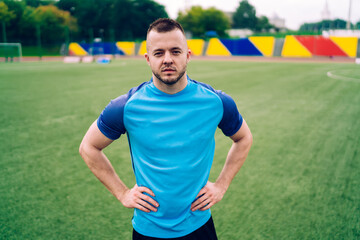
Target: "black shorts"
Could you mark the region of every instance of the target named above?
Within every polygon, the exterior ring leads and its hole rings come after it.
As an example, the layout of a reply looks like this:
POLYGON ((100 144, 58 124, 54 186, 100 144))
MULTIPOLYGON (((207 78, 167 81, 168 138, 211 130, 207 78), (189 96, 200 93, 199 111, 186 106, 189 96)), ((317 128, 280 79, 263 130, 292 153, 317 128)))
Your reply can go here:
POLYGON ((162 240, 166 239, 171 240, 217 240, 217 237, 212 217, 203 225, 203 226, 191 233, 185 236, 176 238, 160 238, 148 237, 141 234, 137 232, 133 229, 133 240, 162 240))

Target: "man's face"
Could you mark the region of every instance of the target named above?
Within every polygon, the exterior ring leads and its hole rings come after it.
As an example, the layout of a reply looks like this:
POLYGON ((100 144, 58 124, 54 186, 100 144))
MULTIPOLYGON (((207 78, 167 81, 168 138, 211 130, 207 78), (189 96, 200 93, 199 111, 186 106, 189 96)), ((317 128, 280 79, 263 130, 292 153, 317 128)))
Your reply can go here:
POLYGON ((188 49, 186 39, 182 32, 177 29, 169 32, 161 33, 155 31, 151 31, 148 35, 147 40, 147 52, 145 56, 155 78, 161 82, 167 85, 172 85, 176 83, 181 79, 186 79, 185 73, 187 64, 190 58, 190 52, 188 49))

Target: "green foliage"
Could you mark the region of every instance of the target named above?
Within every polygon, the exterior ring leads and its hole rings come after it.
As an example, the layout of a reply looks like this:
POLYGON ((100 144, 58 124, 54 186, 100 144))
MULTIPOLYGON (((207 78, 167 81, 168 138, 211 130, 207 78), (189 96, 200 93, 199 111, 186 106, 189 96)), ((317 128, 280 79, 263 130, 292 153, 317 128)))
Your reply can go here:
POLYGON ((203 7, 198 6, 194 6, 188 10, 184 12, 180 12, 177 19, 182 25, 185 31, 191 32, 194 37, 205 37, 206 31, 215 31, 221 37, 225 37, 226 35, 225 31, 230 28, 230 21, 223 12, 213 7, 206 9, 201 8, 203 7))
POLYGON ((20 19, 18 31, 19 31, 19 35, 23 38, 28 39, 36 39, 36 28, 37 22, 35 18, 35 8, 28 6, 26 6, 20 19))
POLYGON ((233 16, 233 28, 245 28, 253 30, 255 30, 257 26, 257 22, 258 20, 256 16, 256 9, 247 1, 249 0, 243 0, 239 3, 239 7, 236 10, 233 16))
POLYGON ((146 35, 146 31, 151 22, 152 22, 158 18, 168 17, 164 6, 157 3, 151 0, 90 0, 86 1, 76 0, 61 0, 56 4, 59 8, 70 12, 73 16, 77 18, 80 32, 79 40, 91 41, 90 37, 100 37, 107 41, 112 40, 112 38, 124 40, 145 39, 146 35))
MULTIPOLYGON (((101 1, 97 0, 93 0, 85 1, 73 0, 75 1, 65 1, 64 5, 66 10, 71 12, 71 13, 77 20, 80 31, 80 36, 85 38, 81 40, 90 40, 89 31, 91 31, 96 35, 92 37, 100 37, 103 30, 109 28, 112 11, 111 13, 111 7, 114 1, 106 0, 101 1)), ((59 1, 57 5, 60 9, 63 6, 62 1, 59 1)))
POLYGON ((204 18, 205 28, 206 31, 216 31, 216 33, 220 36, 218 37, 223 37, 227 36, 225 32, 226 30, 230 28, 230 21, 226 15, 221 11, 213 7, 210 8, 205 10, 203 18, 204 18))
POLYGON ((5 2, 0 2, 0 23, 2 22, 6 23, 15 18, 16 16, 14 12, 13 11, 9 11, 8 7, 5 2))
POLYGON ((270 24, 269 20, 266 16, 262 16, 258 18, 256 15, 256 11, 255 7, 251 5, 248 1, 249 0, 242 0, 240 3, 233 16, 233 28, 244 29, 249 29, 255 32, 269 32, 269 30, 275 28, 272 24, 270 24))
POLYGON ((15 16, 14 18, 7 22, 6 26, 6 33, 8 41, 9 42, 20 42, 20 39, 23 39, 21 34, 21 22, 20 22, 24 11, 26 7, 26 5, 24 1, 23 1, 2 0, 0 3, 5 3, 8 7, 8 11, 13 12, 15 16))
MULTIPOLYGON (((125 20, 122 16, 122 19, 117 18, 117 21, 114 21, 115 29, 121 28, 121 26, 126 24, 131 31, 131 32, 125 34, 129 35, 132 34, 132 39, 140 39, 142 40, 146 38, 147 29, 152 22, 159 18, 167 18, 168 16, 165 10, 164 6, 157 3, 152 0, 139 0, 131 2, 132 8, 125 9, 128 11, 125 20)), ((119 33, 120 37, 124 33, 119 33)), ((119 10, 123 6, 119 6, 119 10)), ((117 12, 114 13, 117 15, 117 12)))
POLYGON ((275 27, 271 24, 270 25, 269 19, 265 16, 260 16, 262 17, 258 18, 255 30, 258 32, 267 32, 271 29, 275 27))
POLYGON ((146 39, 146 31, 150 23, 159 18, 164 17, 168 17, 164 6, 159 4, 152 0, 89 0, 85 1, 77 0, 21 0, 17 1, 9 0, 0 0, 0 21, 6 17, 7 25, 7 34, 9 41, 16 42, 20 42, 24 45, 33 45, 37 44, 36 27, 40 26, 42 42, 45 44, 60 44, 65 42, 69 33, 71 41, 82 41, 91 42, 95 38, 101 37, 105 41, 146 39))
POLYGON ((47 5, 54 4, 58 1, 56 0, 25 0, 27 6, 30 6, 36 8, 42 5, 47 5))
MULTIPOLYGON (((300 31, 319 31, 333 29, 346 29, 346 24, 348 23, 344 20, 340 19, 337 19, 333 20, 324 20, 319 22, 311 23, 305 23, 300 26, 300 31)), ((351 24, 351 28, 355 27, 353 26, 355 25, 351 24)))
POLYGON ((1 0, 0 2, 2 2, 7 5, 8 9, 10 12, 14 13, 15 17, 13 18, 11 18, 10 24, 17 23, 21 17, 22 14, 26 6, 25 2, 21 1, 5 0, 1 0))
POLYGON ((6 0, 4 1, 8 6, 10 11, 14 12, 16 17, 9 22, 7 30, 9 41, 20 42, 25 45, 35 45, 37 41, 36 29, 39 25, 41 34, 41 39, 44 44, 64 43, 65 32, 68 28, 73 35, 77 32, 77 28, 76 19, 70 16, 69 12, 59 10, 55 5, 43 5, 38 3, 49 3, 53 1, 30 1, 33 5, 37 5, 36 9, 30 5, 26 5, 27 1, 14 1, 6 0))
POLYGON ((65 28, 69 28, 70 31, 74 32, 77 30, 76 19, 70 16, 69 12, 61 10, 59 10, 56 6, 52 5, 46 6, 40 6, 35 9, 32 14, 33 19, 36 25, 40 26, 41 32, 41 36, 44 43, 45 44, 53 43, 65 38, 65 28))
POLYGON ((178 15, 177 21, 179 21, 182 25, 185 31, 189 31, 194 35, 192 36, 198 37, 204 35, 205 31, 203 24, 201 24, 201 20, 204 10, 201 6, 192 6, 191 9, 186 12, 179 12, 178 15))
POLYGON ((288 35, 319 35, 319 33, 317 32, 304 31, 300 31, 286 30, 288 31, 280 32, 271 32, 273 33, 267 32, 257 32, 251 35, 254 36, 272 36, 276 38, 284 38, 288 35))

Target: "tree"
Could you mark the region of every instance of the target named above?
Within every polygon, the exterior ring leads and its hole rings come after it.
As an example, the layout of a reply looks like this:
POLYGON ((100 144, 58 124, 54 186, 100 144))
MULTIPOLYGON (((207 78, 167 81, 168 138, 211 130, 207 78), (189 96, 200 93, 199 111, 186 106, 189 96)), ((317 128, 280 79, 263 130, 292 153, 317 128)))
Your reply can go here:
POLYGON ((99 37, 104 38, 104 34, 109 27, 111 27, 111 18, 113 15, 113 7, 118 0, 88 0, 84 1, 78 0, 59 0, 56 5, 60 9, 70 12, 71 16, 76 17, 79 30, 79 36, 77 40, 82 41, 91 41, 95 38, 99 37))
POLYGON ((239 6, 233 16, 233 27, 236 28, 245 28, 253 30, 256 30, 258 22, 258 20, 256 16, 256 11, 254 7, 247 1, 249 0, 242 0, 239 5, 239 6))
POLYGON ((80 7, 81 3, 80 0, 59 0, 56 4, 56 6, 60 9, 67 11, 69 11, 73 16, 77 15, 75 13, 75 9, 76 11, 79 5, 80 7))
MULTIPOLYGON (((344 20, 340 19, 336 19, 332 22, 332 26, 330 25, 332 28, 341 29, 346 29, 347 22, 344 20)), ((351 24, 351 27, 353 27, 353 24, 351 24)))
POLYGON ((182 24, 183 27, 185 31, 191 32, 195 37, 199 37, 204 35, 206 30, 204 25, 202 22, 202 17, 204 13, 204 11, 202 7, 198 6, 193 6, 193 7, 185 12, 179 12, 178 15, 177 21, 182 24))
POLYGON ((33 45, 36 43, 36 28, 37 22, 35 18, 35 13, 34 15, 35 8, 30 6, 26 6, 20 19, 19 24, 18 32, 21 37, 23 43, 33 45))
POLYGON ((8 7, 4 2, 0 2, 0 20, 2 31, 2 36, 3 42, 7 42, 6 29, 6 24, 12 19, 16 17, 16 15, 12 12, 14 11, 9 11, 8 7))
POLYGON ((69 12, 58 9, 55 5, 49 5, 47 6, 40 6, 35 9, 33 13, 32 13, 36 23, 40 26, 42 35, 42 41, 46 44, 57 43, 61 43, 65 41, 66 28, 73 32, 77 31, 76 19, 70 16, 69 12))
POLYGON ((20 1, 6 0, 2 0, 4 1, 0 1, 0 3, 4 4, 7 6, 8 10, 6 11, 11 12, 15 15, 12 17, 7 19, 6 24, 6 32, 7 40, 10 42, 19 42, 21 38, 17 30, 18 28, 19 30, 19 22, 24 10, 26 6, 24 2, 20 1))
POLYGON ((132 18, 133 18, 132 13, 133 15, 134 9, 133 2, 128 0, 116 0, 115 2, 114 0, 114 4, 112 7, 111 15, 111 19, 109 27, 115 30, 113 34, 116 39, 125 40, 133 40, 133 36, 134 36, 131 22, 133 21, 132 18))
POLYGON ((275 28, 271 23, 270 25, 269 19, 265 16, 260 16, 262 17, 258 18, 255 30, 260 32, 262 31, 266 31, 267 33, 270 29, 275 28))
POLYGON ((89 0, 85 1, 77 0, 60 0, 56 5, 61 9, 70 11, 73 16, 77 18, 82 40, 89 40, 90 37, 103 37, 107 40, 114 40, 113 38, 124 40, 145 39, 147 29, 150 23, 159 18, 164 17, 168 17, 164 6, 157 3, 151 0, 89 0), (103 36, 99 33, 105 34, 103 36))
POLYGON ((223 12, 215 8, 204 9, 199 6, 194 6, 188 10, 184 12, 180 12, 177 19, 183 26, 185 31, 191 32, 194 37, 201 37, 201 38, 205 37, 206 32, 211 31, 215 31, 221 37, 225 37, 226 35, 225 31, 230 28, 230 21, 223 12))
POLYGON ((6 23, 10 21, 11 20, 16 17, 15 13, 13 11, 9 11, 9 9, 7 5, 6 6, 5 2, 0 2, 0 22, 4 22, 6 23))
MULTIPOLYGON (((301 25, 299 30, 302 31, 314 31, 314 32, 331 29, 346 29, 346 24, 348 23, 344 20, 340 19, 337 19, 333 20, 324 20, 319 22, 309 23, 305 23, 301 25)), ((352 23, 351 26, 352 27, 353 27, 352 23)))
POLYGON ((52 5, 56 3, 56 0, 25 0, 27 6, 30 6, 35 8, 42 5, 48 5, 52 4, 52 5))
MULTIPOLYGON (((138 0, 133 2, 134 6, 132 14, 129 19, 124 22, 129 22, 132 29, 134 39, 145 39, 147 30, 150 24, 154 21, 159 18, 167 18, 168 16, 164 6, 157 3, 152 0, 138 0)), ((125 24, 122 21, 121 24, 125 24)))
MULTIPOLYGON (((40 26, 42 38, 42 43, 47 44, 62 43, 70 31, 72 41, 91 41, 95 38, 100 37, 105 41, 145 39, 146 35, 146 31, 150 23, 159 18, 164 17, 168 17, 164 6, 157 3, 152 0, 59 0, 0 0, 0 17, 3 19, 10 14, 16 16, 11 18, 6 17, 7 31, 6 33, 10 41, 16 42, 20 42, 26 45, 33 45, 37 42, 36 34, 37 26, 40 26), (5 5, 9 7, 5 11, 5 5)), ((2 20, 0 18, 0 35, 1 31, 2 20)))
POLYGON ((213 7, 210 8, 204 11, 203 19, 205 27, 205 31, 216 31, 217 34, 221 37, 226 37, 227 35, 225 31, 230 28, 230 21, 226 15, 221 11, 213 7))

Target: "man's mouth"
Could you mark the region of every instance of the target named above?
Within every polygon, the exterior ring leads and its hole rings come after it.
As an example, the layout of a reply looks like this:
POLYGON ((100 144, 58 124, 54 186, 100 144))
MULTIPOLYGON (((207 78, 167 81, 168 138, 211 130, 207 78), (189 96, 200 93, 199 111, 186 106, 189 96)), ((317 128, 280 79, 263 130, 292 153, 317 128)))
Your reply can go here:
POLYGON ((175 72, 175 69, 171 68, 165 68, 161 70, 163 71, 161 72, 175 72))

